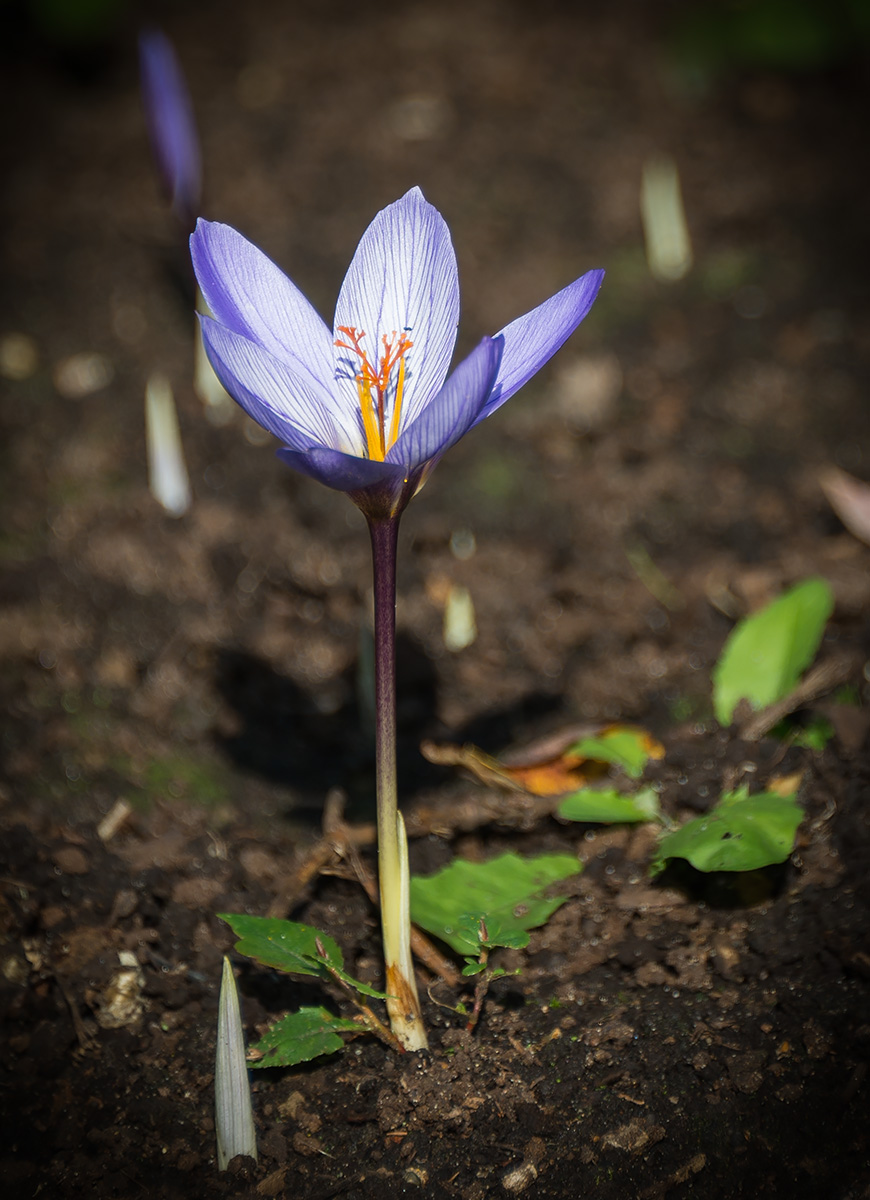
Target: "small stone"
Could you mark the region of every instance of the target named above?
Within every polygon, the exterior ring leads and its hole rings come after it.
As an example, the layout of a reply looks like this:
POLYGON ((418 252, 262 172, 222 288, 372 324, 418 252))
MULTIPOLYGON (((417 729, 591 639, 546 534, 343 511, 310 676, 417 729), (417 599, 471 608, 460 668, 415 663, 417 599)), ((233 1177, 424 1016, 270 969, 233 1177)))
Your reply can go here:
POLYGON ((79 847, 69 846, 56 851, 53 857, 54 864, 66 875, 85 875, 89 869, 89 862, 83 851, 79 847))
POLYGON ((633 1153, 637 1153, 643 1149, 661 1140, 666 1135, 663 1126, 653 1124, 642 1118, 638 1118, 613 1130, 602 1137, 602 1144, 633 1153))
POLYGON ((138 1026, 145 1006, 142 997, 144 976, 133 953, 121 951, 119 955, 120 967, 113 975, 108 986, 101 994, 93 992, 87 997, 94 1008, 98 1024, 104 1029, 115 1029, 138 1026))
POLYGON ((526 1190, 535 1180, 538 1175, 538 1169, 532 1161, 526 1161, 517 1168, 507 1173, 502 1179, 502 1186, 508 1191, 515 1194, 519 1194, 526 1190))

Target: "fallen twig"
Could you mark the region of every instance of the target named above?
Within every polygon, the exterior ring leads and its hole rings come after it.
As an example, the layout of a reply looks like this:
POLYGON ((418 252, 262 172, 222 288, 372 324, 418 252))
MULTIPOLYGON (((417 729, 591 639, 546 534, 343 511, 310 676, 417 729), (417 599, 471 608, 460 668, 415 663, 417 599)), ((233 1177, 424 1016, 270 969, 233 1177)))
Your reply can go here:
POLYGON ((753 714, 740 728, 740 736, 747 741, 759 740, 784 718, 799 708, 828 693, 846 681, 854 672, 856 665, 855 655, 842 655, 827 659, 815 665, 786 697, 753 714))

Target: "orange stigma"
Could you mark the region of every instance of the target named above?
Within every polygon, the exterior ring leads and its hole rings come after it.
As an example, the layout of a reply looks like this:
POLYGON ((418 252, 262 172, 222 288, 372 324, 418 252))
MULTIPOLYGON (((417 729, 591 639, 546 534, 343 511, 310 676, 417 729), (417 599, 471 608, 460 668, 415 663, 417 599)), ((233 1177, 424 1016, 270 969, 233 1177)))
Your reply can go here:
POLYGON ((405 354, 413 345, 405 332, 382 336, 383 353, 374 365, 360 344, 366 333, 353 327, 339 326, 338 330, 347 340, 335 339, 334 346, 348 350, 359 357, 361 366, 355 377, 359 398, 369 458, 382 461, 398 435, 406 367, 405 354), (397 367, 398 372, 388 433, 386 427, 386 402, 392 374, 397 367))

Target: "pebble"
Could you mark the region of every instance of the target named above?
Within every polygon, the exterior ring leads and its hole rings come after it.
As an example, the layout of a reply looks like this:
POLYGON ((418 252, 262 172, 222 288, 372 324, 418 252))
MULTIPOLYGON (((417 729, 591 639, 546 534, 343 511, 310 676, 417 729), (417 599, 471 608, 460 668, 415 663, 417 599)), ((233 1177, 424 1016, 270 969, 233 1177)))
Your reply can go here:
POLYGON ((72 845, 61 849, 54 853, 53 858, 54 863, 65 875, 85 875, 89 869, 88 859, 82 850, 72 845))
POLYGON ((534 1182, 538 1175, 538 1170, 534 1163, 527 1161, 505 1175, 502 1179, 502 1185, 506 1190, 515 1194, 519 1194, 526 1190, 530 1184, 534 1182))

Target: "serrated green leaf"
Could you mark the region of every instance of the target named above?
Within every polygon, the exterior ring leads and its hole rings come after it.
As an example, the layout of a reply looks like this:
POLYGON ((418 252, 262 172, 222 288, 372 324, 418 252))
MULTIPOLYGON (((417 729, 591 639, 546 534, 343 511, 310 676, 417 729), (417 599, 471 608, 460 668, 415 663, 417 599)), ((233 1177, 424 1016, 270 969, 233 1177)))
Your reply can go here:
POLYGON ((650 869, 653 875, 658 874, 671 858, 685 858, 699 871, 749 871, 784 861, 792 851, 797 829, 804 815, 793 794, 783 796, 770 792, 749 796, 746 786, 725 794, 710 812, 692 820, 661 839, 650 869))
POLYGON ((600 734, 584 738, 571 746, 567 753, 600 762, 610 763, 619 767, 632 778, 639 778, 650 758, 661 756, 662 750, 658 743, 643 729, 620 725, 603 730, 600 734))
POLYGON ((713 672, 713 698, 716 717, 721 725, 728 725, 739 702, 745 698, 753 709, 764 708, 789 694, 816 653, 833 608, 833 595, 827 583, 820 579, 810 579, 796 586, 758 612, 738 623, 728 639, 713 672))
POLYGON ((560 803, 556 813, 562 818, 575 821, 603 823, 624 823, 657 820, 660 814, 659 795, 652 787, 643 788, 634 794, 624 794, 615 789, 597 789, 586 787, 565 797, 560 803))
POLYGON ((275 918, 265 918, 240 914, 218 914, 220 919, 226 922, 240 939, 234 947, 238 952, 264 965, 291 973, 324 976, 323 956, 318 948, 318 941, 330 963, 339 972, 343 966, 342 954, 335 941, 316 929, 300 924, 275 918))
POLYGON ((430 877, 411 877, 411 921, 445 942, 462 955, 476 955, 480 952, 479 921, 481 915, 506 937, 543 925, 564 901, 563 897, 546 898, 542 894, 550 885, 578 874, 583 867, 573 855, 550 854, 528 859, 509 853, 483 863, 473 863, 459 859, 430 877))
POLYGON ((323 1007, 306 1007, 277 1021, 251 1049, 264 1057, 251 1061, 252 1066, 257 1068, 283 1066, 290 1066, 341 1050, 345 1041, 339 1036, 341 1032, 360 1032, 360 1025, 352 1021, 336 1017, 323 1007))

